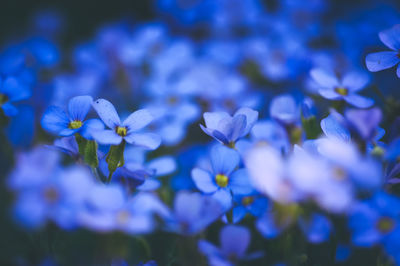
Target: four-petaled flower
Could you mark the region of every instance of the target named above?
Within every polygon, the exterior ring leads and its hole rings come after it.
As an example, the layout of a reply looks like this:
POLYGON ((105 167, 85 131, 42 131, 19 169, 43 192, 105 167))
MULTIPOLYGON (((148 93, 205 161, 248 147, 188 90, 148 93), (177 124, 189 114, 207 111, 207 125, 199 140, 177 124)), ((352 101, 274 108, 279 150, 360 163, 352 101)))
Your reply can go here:
POLYGON ((91 107, 93 100, 91 96, 78 96, 73 98, 69 101, 68 108, 68 114, 62 108, 55 106, 50 106, 45 112, 41 121, 41 124, 44 129, 54 134, 65 137, 75 135, 73 134, 78 133, 87 139, 92 139, 92 133, 97 130, 102 130, 104 127, 103 123, 97 119, 91 119, 84 121, 91 107))
POLYGON ((205 193, 210 194, 220 202, 222 206, 227 209, 231 207, 232 201, 231 193, 235 194, 244 195, 252 194, 253 190, 249 182, 247 174, 247 170, 243 168, 236 170, 240 161, 240 157, 237 151, 233 150, 221 145, 213 147, 211 154, 211 158, 212 172, 198 168, 193 169, 191 174, 194 182, 198 189, 205 193))
POLYGON ((110 129, 96 130, 98 131, 93 132, 93 138, 101 144, 118 145, 124 140, 129 143, 149 149, 154 150, 160 145, 161 141, 160 137, 158 135, 151 133, 138 133, 138 131, 152 122, 154 118, 148 110, 144 109, 138 110, 129 115, 122 123, 119 116, 112 103, 104 99, 99 99, 92 103, 94 108, 102 120, 110 129))
POLYGON ((371 99, 358 95, 357 92, 364 88, 367 84, 369 80, 368 76, 362 73, 356 72, 348 72, 343 75, 340 80, 333 72, 326 71, 322 69, 314 69, 309 73, 313 79, 320 87, 318 93, 323 97, 327 99, 334 100, 344 100, 348 103, 354 106, 361 108, 367 108, 373 105, 374 101, 371 99))

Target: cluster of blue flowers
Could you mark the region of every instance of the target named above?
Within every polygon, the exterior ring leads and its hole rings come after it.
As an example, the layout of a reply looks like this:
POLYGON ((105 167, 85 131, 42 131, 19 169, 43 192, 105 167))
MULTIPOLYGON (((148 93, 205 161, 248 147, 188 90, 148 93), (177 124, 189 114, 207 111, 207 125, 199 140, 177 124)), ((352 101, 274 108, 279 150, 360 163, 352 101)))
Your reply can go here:
MULTIPOLYGON (((400 61, 400 23, 400 15, 393 13, 390 5, 377 9, 372 5, 353 10, 360 18, 341 17, 335 29, 326 30, 322 19, 333 4, 329 1, 280 1, 274 9, 257 0, 234 1, 228 0, 183 1, 157 0, 155 7, 161 20, 142 24, 115 23, 102 27, 94 38, 74 47, 71 55, 63 55, 67 68, 61 66, 55 30, 48 30, 46 23, 37 29, 37 35, 0 53, 0 93, 1 123, 15 151, 13 165, 6 177, 7 189, 13 193, 12 215, 16 223, 31 230, 40 230, 54 223, 60 230, 71 232, 81 229, 109 235, 117 231, 145 242, 146 249, 152 248, 143 236, 166 234, 171 238, 178 236, 183 243, 189 239, 195 245, 179 247, 205 257, 209 265, 222 266, 249 262, 256 265, 301 265, 310 258, 305 256, 273 255, 280 246, 288 252, 302 239, 304 245, 329 245, 329 264, 355 260, 359 252, 372 250, 382 265, 400 265, 400 195, 398 191, 400 180, 400 102, 397 77, 389 71, 371 74, 397 65, 400 61), (374 52, 380 46, 378 37, 392 51, 374 52), (318 43, 329 33, 332 47, 318 43), (379 24, 369 17, 378 13, 379 24)), ((118 255, 111 265, 129 265, 124 255, 118 255)), ((156 265, 158 261, 149 261, 146 265, 156 265)), ((396 73, 400 79, 400 65, 396 73)))

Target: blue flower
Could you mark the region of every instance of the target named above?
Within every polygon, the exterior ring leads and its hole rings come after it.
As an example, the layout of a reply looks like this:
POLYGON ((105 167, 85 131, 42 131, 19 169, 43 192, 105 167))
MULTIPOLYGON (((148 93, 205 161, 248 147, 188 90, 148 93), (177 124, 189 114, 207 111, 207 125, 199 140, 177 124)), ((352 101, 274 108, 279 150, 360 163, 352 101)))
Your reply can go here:
POLYGON ((395 257, 399 262, 400 257, 398 250, 400 243, 400 221, 399 217, 400 213, 400 199, 396 197, 380 191, 371 198, 356 205, 350 214, 349 221, 349 227, 352 232, 352 241, 355 245, 365 247, 370 247, 376 244, 381 244, 385 247, 386 252, 395 257))
MULTIPOLYGON (((390 68, 394 66, 400 62, 400 56, 399 58, 400 48, 400 25, 396 25, 391 28, 383 31, 379 33, 379 38, 386 46, 393 51, 386 51, 368 54, 366 58, 366 65, 369 71, 375 72, 390 68)), ((398 77, 400 78, 400 67, 398 67, 396 72, 398 77)))
POLYGON ((179 191, 174 200, 174 210, 172 219, 167 224, 167 230, 187 235, 191 235, 196 234, 204 229, 223 214, 223 210, 218 201, 211 197, 203 195, 199 193, 192 193, 184 191, 179 191))
POLYGON ((91 133, 95 130, 100 130, 104 128, 104 125, 97 119, 91 119, 85 121, 86 116, 90 109, 93 101, 91 96, 78 96, 73 98, 69 101, 68 108, 68 115, 62 108, 55 106, 50 106, 45 112, 41 121, 41 124, 44 129, 54 134, 65 137, 74 135, 74 134, 78 133, 87 139, 92 139, 91 133))
POLYGON ((340 79, 332 72, 328 71, 318 68, 311 70, 310 74, 313 79, 319 86, 318 93, 323 97, 330 100, 344 100, 348 103, 357 107, 362 108, 366 108, 372 106, 375 102, 371 99, 358 95, 357 92, 363 89, 367 84, 369 80, 369 77, 363 73, 355 72, 348 72, 343 75, 340 79))
POLYGON ((200 126, 205 133, 225 145, 233 146, 236 141, 240 138, 245 136, 248 134, 258 118, 258 112, 253 110, 249 108, 241 108, 231 117, 228 113, 224 112, 207 112, 203 115, 205 122, 206 126, 200 125, 200 126))
POLYGON ((274 98, 271 103, 270 108, 270 113, 271 117, 285 124, 292 124, 298 121, 300 117, 300 113, 294 98, 290 95, 284 94, 286 95, 281 95, 274 98))
POLYGON ((268 199, 260 195, 255 194, 253 195, 246 196, 240 195, 235 195, 234 194, 233 199, 236 204, 234 208, 233 209, 233 215, 232 219, 233 223, 236 223, 242 220, 245 216, 248 213, 256 217, 258 217, 262 215, 266 210, 268 206, 268 199))
POLYGON ((29 98, 31 95, 31 90, 29 86, 23 81, 16 77, 10 76, 0 81, 0 107, 3 111, 6 116, 13 116, 17 114, 18 110, 13 104, 13 103, 29 98))
POLYGON ((243 168, 236 170, 240 161, 240 155, 234 150, 226 147, 217 145, 219 146, 214 146, 211 152, 211 160, 212 170, 211 172, 200 168, 194 168, 191 174, 194 182, 198 189, 205 193, 210 194, 221 203, 224 208, 229 209, 232 204, 232 197, 230 193, 242 195, 246 195, 252 193, 253 189, 250 184, 247 174, 247 170, 243 168))
POLYGON ((129 143, 132 144, 153 150, 160 146, 161 140, 159 136, 151 133, 138 133, 137 131, 143 128, 152 122, 154 118, 148 110, 144 109, 139 110, 129 115, 122 123, 117 112, 112 104, 108 101, 104 99, 98 99, 92 105, 102 120, 110 129, 99 130, 92 133, 95 140, 102 144, 118 145, 124 140, 129 143))
POLYGON ((248 255, 246 252, 250 244, 251 238, 250 232, 246 227, 232 225, 228 225, 223 228, 220 233, 220 249, 209 242, 204 240, 200 240, 198 244, 199 251, 208 257, 209 264, 214 266, 225 265, 237 265, 241 261, 250 260, 258 258, 262 256, 264 252, 255 252, 248 255))

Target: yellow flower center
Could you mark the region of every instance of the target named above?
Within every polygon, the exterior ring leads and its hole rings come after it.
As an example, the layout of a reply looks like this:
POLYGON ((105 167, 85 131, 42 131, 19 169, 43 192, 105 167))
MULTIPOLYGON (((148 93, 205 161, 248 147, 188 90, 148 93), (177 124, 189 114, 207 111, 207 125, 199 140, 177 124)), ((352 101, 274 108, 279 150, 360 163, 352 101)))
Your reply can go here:
POLYGON ((247 206, 251 205, 254 201, 254 197, 249 196, 247 197, 243 197, 242 200, 242 205, 247 206))
POLYGON ((378 230, 383 233, 389 233, 393 229, 395 225, 393 219, 389 217, 381 217, 383 218, 379 219, 376 225, 378 230))
POLYGON ((336 87, 335 90, 335 92, 339 94, 339 95, 346 96, 348 95, 348 89, 343 87, 336 87))
POLYGON ((227 186, 229 180, 227 176, 223 174, 217 174, 215 178, 216 182, 219 187, 223 187, 223 188, 227 186))
POLYGON ((334 178, 339 181, 345 180, 347 178, 347 174, 345 170, 339 167, 336 167, 333 171, 334 178))
POLYGON ((81 128, 83 124, 82 121, 76 120, 75 121, 71 121, 69 125, 69 128, 72 129, 77 129, 81 128))
POLYGON ((116 128, 116 132, 119 136, 124 137, 127 135, 127 129, 128 128, 124 127, 117 126, 116 128))

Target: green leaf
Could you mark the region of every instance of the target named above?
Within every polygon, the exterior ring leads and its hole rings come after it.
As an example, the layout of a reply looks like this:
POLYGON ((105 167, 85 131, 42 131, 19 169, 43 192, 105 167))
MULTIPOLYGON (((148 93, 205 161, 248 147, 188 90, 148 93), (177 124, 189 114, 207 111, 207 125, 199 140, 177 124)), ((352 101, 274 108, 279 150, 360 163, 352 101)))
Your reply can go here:
POLYGON ((312 117, 306 118, 302 117, 301 121, 302 121, 303 128, 306 134, 307 139, 316 139, 321 134, 321 130, 319 125, 317 121, 315 116, 310 116, 312 117))

